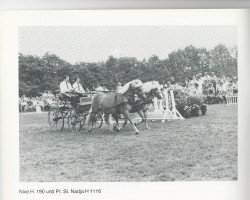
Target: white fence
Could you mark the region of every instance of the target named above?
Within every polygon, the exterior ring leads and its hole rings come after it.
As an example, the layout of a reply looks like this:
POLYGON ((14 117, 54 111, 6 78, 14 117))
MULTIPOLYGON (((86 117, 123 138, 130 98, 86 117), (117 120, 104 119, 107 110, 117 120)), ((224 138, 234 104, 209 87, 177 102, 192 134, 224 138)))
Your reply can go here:
POLYGON ((152 111, 147 114, 149 115, 148 119, 155 120, 161 120, 163 124, 166 120, 173 120, 180 119, 184 119, 181 114, 180 114, 176 108, 176 107, 173 90, 167 91, 166 89, 163 93, 164 98, 163 100, 159 100, 156 98, 154 98, 152 111))
POLYGON ((238 103, 238 96, 236 95, 228 95, 230 96, 226 96, 226 101, 227 105, 236 104, 238 103))

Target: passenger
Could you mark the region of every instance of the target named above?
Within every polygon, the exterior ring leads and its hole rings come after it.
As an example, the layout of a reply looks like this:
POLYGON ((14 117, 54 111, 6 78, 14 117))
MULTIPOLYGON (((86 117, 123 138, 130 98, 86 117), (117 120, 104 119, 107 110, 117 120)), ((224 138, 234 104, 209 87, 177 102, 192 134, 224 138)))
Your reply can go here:
POLYGON ((73 90, 77 93, 82 94, 86 93, 82 86, 80 82, 80 78, 77 78, 74 84, 73 85, 73 90))

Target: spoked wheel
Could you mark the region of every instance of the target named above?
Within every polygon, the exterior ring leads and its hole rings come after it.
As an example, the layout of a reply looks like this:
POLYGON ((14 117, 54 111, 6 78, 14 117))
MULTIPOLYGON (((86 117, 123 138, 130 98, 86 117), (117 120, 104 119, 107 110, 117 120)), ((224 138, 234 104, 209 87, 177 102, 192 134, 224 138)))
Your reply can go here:
POLYGON ((100 128, 102 126, 103 122, 103 118, 101 113, 99 113, 93 118, 91 124, 92 122, 92 127, 98 129, 96 128, 100 128))
POLYGON ((53 108, 49 110, 48 115, 48 120, 51 130, 56 131, 61 131, 64 127, 64 119, 61 111, 57 108, 53 108))
POLYGON ((77 114, 71 114, 68 119, 68 121, 69 129, 73 132, 78 132, 80 131, 82 126, 81 123, 81 119, 79 115, 77 114))

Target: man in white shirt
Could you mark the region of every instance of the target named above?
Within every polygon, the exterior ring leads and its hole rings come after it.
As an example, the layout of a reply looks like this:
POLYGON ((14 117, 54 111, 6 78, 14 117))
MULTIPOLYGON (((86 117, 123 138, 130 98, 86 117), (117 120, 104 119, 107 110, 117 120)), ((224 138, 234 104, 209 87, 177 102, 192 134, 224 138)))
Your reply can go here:
MULTIPOLYGON (((64 80, 60 83, 60 90, 61 94, 59 98, 59 99, 64 100, 68 99, 68 100, 72 101, 72 99, 75 95, 71 92, 73 92, 73 89, 70 83, 69 82, 69 76, 64 76, 64 80)), ((72 105, 72 102, 71 103, 72 105)))
POLYGON ((197 81, 199 93, 202 94, 203 92, 203 84, 204 80, 202 79, 202 75, 200 72, 197 77, 197 81))
POLYGON ((73 85, 73 89, 75 92, 80 94, 85 93, 85 91, 80 83, 80 78, 77 78, 74 84, 73 85))
POLYGON ((223 81, 222 90, 225 94, 227 94, 229 83, 227 79, 224 83, 223 81))
POLYGON ((62 94, 69 93, 73 91, 71 84, 69 82, 69 76, 65 76, 64 79, 60 84, 60 91, 62 94))
POLYGON ((198 87, 200 86, 196 83, 193 85, 192 85, 188 88, 189 90, 188 89, 188 94, 191 96, 198 96, 202 95, 202 94, 199 89, 198 87))
POLYGON ((119 82, 117 86, 116 92, 117 90, 118 94, 120 90, 121 90, 122 86, 120 82, 119 82))

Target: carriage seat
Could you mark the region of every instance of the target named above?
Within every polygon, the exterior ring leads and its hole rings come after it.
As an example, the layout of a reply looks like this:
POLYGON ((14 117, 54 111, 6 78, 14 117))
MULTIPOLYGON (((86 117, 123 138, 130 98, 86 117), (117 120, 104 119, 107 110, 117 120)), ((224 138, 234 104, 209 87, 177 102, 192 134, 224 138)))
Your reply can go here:
POLYGON ((90 101, 90 104, 91 104, 92 97, 87 97, 83 97, 84 94, 74 93, 62 93, 61 95, 60 93, 59 100, 67 102, 65 101, 69 101, 71 105, 75 108, 78 106, 76 105, 80 103, 82 98, 84 99, 88 99, 90 101), (89 99, 90 98, 90 100, 89 99))
POLYGON ((80 105, 88 105, 92 103, 92 97, 80 97, 80 105))

